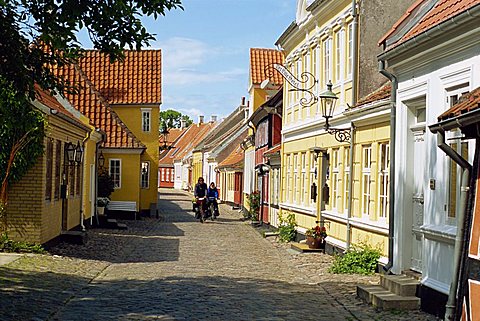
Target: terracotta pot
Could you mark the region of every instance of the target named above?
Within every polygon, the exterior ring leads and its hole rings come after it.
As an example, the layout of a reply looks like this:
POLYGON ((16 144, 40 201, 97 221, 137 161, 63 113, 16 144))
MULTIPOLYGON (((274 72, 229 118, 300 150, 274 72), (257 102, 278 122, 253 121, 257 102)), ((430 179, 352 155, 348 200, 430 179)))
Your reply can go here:
POLYGON ((306 240, 306 244, 310 247, 308 248, 317 249, 324 249, 325 247, 325 240, 322 238, 315 238, 312 236, 307 236, 306 240))

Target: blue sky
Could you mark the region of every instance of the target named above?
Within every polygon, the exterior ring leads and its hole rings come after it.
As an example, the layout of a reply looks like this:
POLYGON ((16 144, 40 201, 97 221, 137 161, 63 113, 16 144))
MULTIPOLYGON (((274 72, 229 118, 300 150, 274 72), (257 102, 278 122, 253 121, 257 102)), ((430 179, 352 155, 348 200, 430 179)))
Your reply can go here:
POLYGON ((182 0, 185 11, 179 10, 168 11, 164 17, 160 17, 155 21, 151 19, 143 19, 148 31, 156 35, 156 41, 152 42, 152 48, 162 48, 163 63, 162 110, 173 109, 189 115, 194 121, 198 121, 198 115, 205 115, 205 119, 209 120, 212 114, 221 118, 226 116, 238 106, 242 96, 248 97, 249 55, 249 48, 275 48, 275 42, 295 17, 297 0, 182 0))

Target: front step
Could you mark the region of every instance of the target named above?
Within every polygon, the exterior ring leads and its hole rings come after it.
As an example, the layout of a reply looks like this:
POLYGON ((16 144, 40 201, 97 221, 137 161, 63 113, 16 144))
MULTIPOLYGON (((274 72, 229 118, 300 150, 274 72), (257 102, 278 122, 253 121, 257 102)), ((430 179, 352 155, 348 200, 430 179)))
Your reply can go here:
POLYGON ((415 310, 420 308, 420 299, 415 296, 419 282, 419 281, 404 275, 381 275, 380 285, 357 285, 357 296, 365 302, 371 304, 377 308, 386 310, 390 309, 407 310, 415 310))

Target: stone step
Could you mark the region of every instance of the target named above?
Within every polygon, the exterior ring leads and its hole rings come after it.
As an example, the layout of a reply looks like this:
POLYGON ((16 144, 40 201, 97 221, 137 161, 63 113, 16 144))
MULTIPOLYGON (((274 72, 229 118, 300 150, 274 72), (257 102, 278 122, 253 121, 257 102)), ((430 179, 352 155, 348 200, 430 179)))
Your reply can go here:
POLYGON ((389 310, 393 309, 398 310, 418 310, 420 307, 420 298, 413 296, 400 296, 390 292, 386 293, 373 293, 372 302, 371 302, 374 307, 385 310, 389 310))
POLYGON ((82 231, 62 231, 61 234, 61 240, 68 243, 81 245, 85 244, 87 239, 87 235, 86 232, 82 231))
POLYGON ((358 285, 357 288, 357 297, 361 299, 365 302, 369 304, 371 304, 373 299, 373 294, 380 293, 391 293, 380 285, 358 285))
POLYGON ((321 252, 325 253, 325 250, 323 249, 315 249, 309 248, 309 246, 305 243, 292 242, 290 243, 291 249, 292 249, 298 252, 321 252))
POLYGON ((400 296, 415 296, 417 292, 417 288, 421 282, 409 276, 403 275, 380 275, 380 285, 389 291, 400 296))

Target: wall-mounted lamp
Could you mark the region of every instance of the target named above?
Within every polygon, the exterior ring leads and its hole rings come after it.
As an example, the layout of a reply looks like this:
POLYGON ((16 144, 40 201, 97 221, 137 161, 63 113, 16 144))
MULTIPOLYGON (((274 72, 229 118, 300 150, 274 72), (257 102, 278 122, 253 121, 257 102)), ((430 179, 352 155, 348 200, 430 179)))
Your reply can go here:
POLYGON ((350 129, 348 128, 343 129, 335 128, 331 127, 329 123, 329 119, 333 117, 335 107, 338 97, 332 91, 332 84, 330 81, 327 85, 327 90, 318 96, 320 100, 321 105, 322 115, 325 119, 325 131, 330 134, 334 136, 337 141, 342 142, 349 142, 351 137, 350 129))
POLYGON ((70 165, 80 164, 82 162, 83 158, 83 149, 80 144, 80 142, 77 143, 77 145, 73 145, 70 141, 66 145, 65 149, 67 160, 70 165))
POLYGON ((103 153, 102 151, 98 157, 98 166, 101 168, 103 168, 105 163, 105 158, 103 154, 103 153))
POLYGON ((159 146, 160 151, 163 151, 172 149, 173 147, 172 143, 168 143, 168 136, 169 134, 168 127, 165 122, 164 122, 160 131, 161 137, 162 138, 161 143, 159 146))

